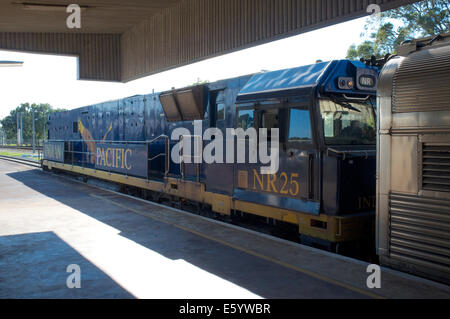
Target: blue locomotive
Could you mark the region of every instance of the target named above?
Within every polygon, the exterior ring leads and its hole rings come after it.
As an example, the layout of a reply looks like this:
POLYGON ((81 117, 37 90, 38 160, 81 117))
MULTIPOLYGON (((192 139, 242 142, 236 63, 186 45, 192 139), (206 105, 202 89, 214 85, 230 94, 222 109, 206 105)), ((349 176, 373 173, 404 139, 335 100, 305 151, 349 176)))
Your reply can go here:
POLYGON ((222 215, 245 214, 261 216, 270 221, 282 222, 296 226, 303 242, 321 244, 336 247, 338 243, 358 241, 372 236, 375 205, 376 135, 375 107, 378 68, 345 59, 277 71, 266 72, 163 92, 125 98, 50 115, 48 125, 48 141, 44 147, 43 168, 66 171, 134 187, 154 195, 206 205, 214 212, 222 215), (277 170, 267 174, 260 169, 268 163, 248 160, 263 145, 257 142, 255 150, 247 146, 239 161, 238 139, 245 145, 250 144, 250 134, 242 136, 229 136, 234 129, 246 133, 251 128, 256 129, 258 142, 263 136, 271 141, 265 147, 271 150, 273 132, 277 131, 277 170), (187 146, 201 151, 211 147, 213 142, 216 149, 223 150, 223 157, 206 163, 199 152, 185 152, 187 146))

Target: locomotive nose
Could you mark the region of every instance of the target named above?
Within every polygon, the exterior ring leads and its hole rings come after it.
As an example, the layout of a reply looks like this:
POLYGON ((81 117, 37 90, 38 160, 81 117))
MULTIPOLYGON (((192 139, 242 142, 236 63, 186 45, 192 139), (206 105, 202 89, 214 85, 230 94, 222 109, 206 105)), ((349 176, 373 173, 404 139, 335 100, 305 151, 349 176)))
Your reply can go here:
POLYGON ((342 160, 340 172, 341 205, 340 209, 343 214, 349 214, 373 211, 375 210, 376 196, 376 160, 375 155, 366 158, 363 156, 350 159, 342 160))

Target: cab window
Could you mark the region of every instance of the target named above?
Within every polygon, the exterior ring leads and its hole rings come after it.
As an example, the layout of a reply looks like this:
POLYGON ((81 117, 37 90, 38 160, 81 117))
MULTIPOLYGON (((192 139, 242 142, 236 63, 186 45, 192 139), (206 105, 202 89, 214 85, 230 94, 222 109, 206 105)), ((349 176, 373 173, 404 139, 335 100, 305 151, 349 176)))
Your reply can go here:
POLYGON ((237 127, 246 130, 249 128, 254 126, 254 110, 250 109, 251 110, 240 110, 238 113, 238 118, 237 127))
POLYGON ((374 106, 375 102, 372 98, 365 101, 353 101, 339 100, 323 99, 319 101, 324 130, 325 143, 329 145, 368 145, 376 143, 376 130, 374 106))
POLYGON ((216 120, 224 120, 225 118, 225 103, 221 102, 216 104, 216 120))
POLYGON ((210 123, 211 127, 215 127, 217 125, 217 121, 221 121, 225 120, 225 110, 226 106, 225 101, 225 94, 223 90, 222 91, 218 91, 212 92, 211 91, 209 112, 205 113, 205 118, 210 118, 210 123))
POLYGON ((224 91, 219 91, 221 92, 218 92, 215 103, 215 115, 216 121, 225 120, 225 96, 224 91))
POLYGON ((310 115, 309 110, 294 108, 290 109, 289 129, 288 142, 311 142, 312 138, 311 131, 310 115))
POLYGON ((273 128, 279 128, 279 113, 278 109, 272 109, 264 111, 263 110, 262 117, 262 123, 261 127, 263 128, 267 128, 268 131, 273 128))
POLYGON ((266 133, 258 131, 260 138, 267 138, 267 140, 271 140, 272 136, 272 130, 275 129, 279 129, 280 114, 284 113, 280 109, 276 108, 271 108, 273 109, 268 109, 259 111, 258 116, 260 125, 259 128, 262 128, 267 129, 266 133))

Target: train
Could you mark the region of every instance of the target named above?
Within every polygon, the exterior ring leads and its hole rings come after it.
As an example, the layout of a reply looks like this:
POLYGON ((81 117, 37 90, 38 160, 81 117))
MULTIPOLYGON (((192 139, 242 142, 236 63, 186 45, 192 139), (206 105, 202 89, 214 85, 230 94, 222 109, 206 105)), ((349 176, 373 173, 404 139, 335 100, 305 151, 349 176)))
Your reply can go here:
POLYGON ((450 33, 408 42, 398 48, 398 54, 390 59, 381 72, 379 79, 377 103, 378 116, 377 147, 377 190, 376 245, 381 264, 396 269, 450 284, 450 33))
POLYGON ((293 227, 302 243, 335 251, 357 246, 374 238, 376 195, 376 91, 380 69, 376 66, 344 59, 274 71, 267 71, 229 79, 144 95, 140 95, 51 114, 48 120, 48 138, 43 151, 43 168, 102 180, 137 189, 147 198, 153 200, 165 199, 205 207, 218 216, 252 216, 266 223, 293 227), (262 147, 273 152, 272 139, 277 134, 277 169, 264 171, 268 164, 261 158, 251 161, 253 153, 261 154, 262 147), (188 148, 206 151, 214 143, 216 150, 223 149, 223 160, 206 161, 196 152, 183 152, 188 148), (245 146, 239 159, 239 141, 245 146), (250 147, 250 139, 257 141, 255 148, 250 147), (250 136, 250 128, 255 128, 256 136, 250 136), (229 135, 239 130, 245 135, 229 135), (265 138, 271 142, 259 143, 265 138))
POLYGON ((218 217, 253 216, 274 225, 288 225, 294 228, 301 243, 339 252, 348 245, 372 242, 381 265, 450 284, 450 129, 450 34, 405 42, 398 49, 398 54, 386 58, 382 66, 372 61, 337 60, 282 70, 265 72, 146 95, 134 96, 53 114, 48 119, 48 140, 44 145, 42 165, 45 170, 52 170, 114 183, 133 190, 148 199, 192 204, 210 209, 218 217), (229 144, 221 138, 239 128, 245 133, 255 127, 257 141, 266 139, 276 131, 278 164, 276 172, 262 173, 267 162, 248 160, 263 148, 274 150, 267 144, 256 143, 256 149, 246 148, 240 162, 237 139, 249 146, 251 135, 232 136, 233 143, 229 144), (214 152, 224 150, 223 158, 204 162, 202 152, 214 144, 214 152), (192 147, 201 153, 183 152, 192 147))

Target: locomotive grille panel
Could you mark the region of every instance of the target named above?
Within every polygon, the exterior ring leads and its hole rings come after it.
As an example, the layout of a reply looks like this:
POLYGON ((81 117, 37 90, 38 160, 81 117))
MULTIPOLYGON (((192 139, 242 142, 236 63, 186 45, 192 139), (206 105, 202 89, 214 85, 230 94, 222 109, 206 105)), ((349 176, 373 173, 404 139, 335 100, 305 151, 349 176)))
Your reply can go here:
POLYGON ((450 110, 450 92, 449 88, 450 78, 450 56, 448 53, 449 47, 430 50, 435 52, 420 52, 409 57, 404 60, 394 77, 393 84, 393 112, 399 113, 403 112, 438 111, 450 110), (422 71, 426 69, 426 74, 422 71))
POLYGON ((422 189, 434 191, 450 192, 450 145, 440 145, 428 143, 424 143, 422 151, 422 189))
POLYGON ((404 195, 391 194, 390 199, 391 208, 390 211, 390 230, 391 234, 390 243, 390 257, 406 263, 429 267, 439 271, 450 272, 450 202, 446 201, 431 199, 427 199, 404 195))

